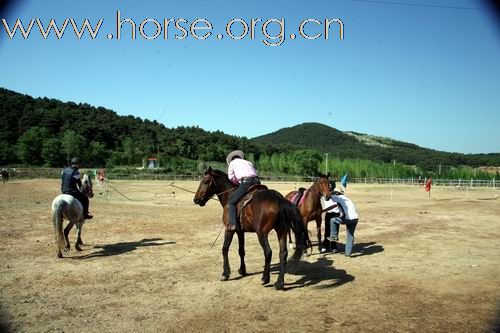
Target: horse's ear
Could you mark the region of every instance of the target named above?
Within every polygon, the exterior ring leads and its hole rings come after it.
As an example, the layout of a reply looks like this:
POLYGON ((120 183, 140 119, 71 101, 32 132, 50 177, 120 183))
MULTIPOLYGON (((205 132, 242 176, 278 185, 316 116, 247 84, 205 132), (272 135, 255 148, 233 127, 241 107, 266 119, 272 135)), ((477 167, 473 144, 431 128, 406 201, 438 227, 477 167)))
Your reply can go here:
POLYGON ((206 172, 207 173, 211 173, 212 171, 212 169, 210 165, 206 172))
POLYGON ((330 172, 328 172, 327 177, 328 179, 330 176, 330 172))

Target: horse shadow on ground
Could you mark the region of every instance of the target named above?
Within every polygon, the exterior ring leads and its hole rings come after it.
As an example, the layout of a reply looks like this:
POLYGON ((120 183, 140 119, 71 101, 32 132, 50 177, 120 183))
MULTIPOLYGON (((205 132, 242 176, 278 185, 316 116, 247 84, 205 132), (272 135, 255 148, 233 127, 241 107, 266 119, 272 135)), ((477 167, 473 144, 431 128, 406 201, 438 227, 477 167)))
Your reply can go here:
MULTIPOLYGON (((287 263, 287 273, 285 276, 285 280, 287 280, 286 276, 291 275, 302 276, 301 278, 292 283, 285 283, 284 291, 300 288, 316 286, 318 284, 327 281, 327 283, 315 288, 322 289, 336 288, 355 280, 354 276, 347 273, 346 270, 340 269, 336 269, 333 265, 334 261, 331 259, 324 256, 314 262, 300 261, 296 263, 287 263)), ((274 275, 279 273, 279 265, 276 264, 271 266, 271 271, 274 275)), ((266 287, 271 287, 274 285, 271 284, 266 287)))
POLYGON ((120 255, 137 250, 138 248, 145 247, 163 246, 164 245, 176 244, 176 241, 158 242, 164 239, 160 238, 151 238, 149 239, 143 239, 139 241, 126 242, 122 242, 114 244, 101 245, 97 245, 92 248, 101 250, 87 255, 71 258, 78 259, 87 259, 120 255))

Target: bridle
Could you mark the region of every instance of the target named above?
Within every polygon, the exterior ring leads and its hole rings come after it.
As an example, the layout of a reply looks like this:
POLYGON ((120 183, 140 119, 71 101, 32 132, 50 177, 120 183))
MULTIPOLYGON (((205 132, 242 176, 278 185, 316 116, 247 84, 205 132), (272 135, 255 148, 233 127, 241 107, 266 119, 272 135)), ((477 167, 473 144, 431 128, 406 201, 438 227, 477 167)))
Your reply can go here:
POLYGON ((324 196, 320 193, 322 192, 319 192, 311 190, 312 187, 315 186, 316 182, 314 182, 312 186, 307 190, 307 193, 311 193, 317 196, 317 197, 321 197, 320 198, 324 196))
POLYGON ((220 176, 212 172, 211 172, 208 174, 212 177, 210 177, 210 182, 209 182, 207 187, 210 188, 213 183, 216 190, 218 192, 214 194, 208 199, 211 199, 214 195, 218 197, 219 196, 226 193, 231 191, 235 189, 233 187, 223 191, 219 192, 221 190, 219 186, 215 180, 215 177, 219 177, 220 176))

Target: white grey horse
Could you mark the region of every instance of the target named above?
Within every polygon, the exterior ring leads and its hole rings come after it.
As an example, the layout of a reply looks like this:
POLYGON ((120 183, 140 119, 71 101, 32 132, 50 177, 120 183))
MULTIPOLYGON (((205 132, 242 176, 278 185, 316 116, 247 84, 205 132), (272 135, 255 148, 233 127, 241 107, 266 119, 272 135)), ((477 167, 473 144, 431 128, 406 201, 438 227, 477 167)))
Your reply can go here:
MULTIPOLYGON (((75 243, 75 248, 77 251, 81 251, 80 245, 82 245, 81 233, 84 222, 83 211, 83 207, 79 200, 70 195, 64 194, 60 194, 52 201, 52 220, 54 228, 56 247, 56 254, 57 258, 63 258, 62 251, 66 254, 70 252, 70 245, 68 235, 73 226, 76 225, 77 235, 77 239, 75 243), (64 235, 63 232, 63 223, 64 219, 68 220, 68 224, 64 230, 64 235)), ((94 196, 91 177, 87 174, 83 174, 81 192, 87 197, 91 198, 94 196)))

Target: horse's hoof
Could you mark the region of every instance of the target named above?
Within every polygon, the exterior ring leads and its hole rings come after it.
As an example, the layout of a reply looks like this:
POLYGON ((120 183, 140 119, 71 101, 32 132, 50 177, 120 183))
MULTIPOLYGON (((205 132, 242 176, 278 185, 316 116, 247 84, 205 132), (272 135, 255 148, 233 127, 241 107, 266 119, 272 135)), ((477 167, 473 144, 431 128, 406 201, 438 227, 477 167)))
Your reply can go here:
POLYGON ((223 275, 221 275, 220 281, 227 281, 229 278, 229 276, 223 275))
POLYGON ((269 284, 270 280, 270 278, 268 277, 264 277, 260 280, 262 280, 262 285, 266 285, 269 284))
POLYGON ((78 251, 82 251, 81 247, 79 245, 75 245, 75 249, 78 251))
POLYGON ((241 269, 241 267, 238 271, 238 273, 242 276, 246 276, 247 274, 246 269, 241 269))
POLYGON ((283 290, 284 288, 284 283, 281 281, 277 281, 274 285, 275 289, 278 290, 283 290))
POLYGON ((56 251, 56 258, 63 258, 63 256, 61 252, 62 251, 56 251))

